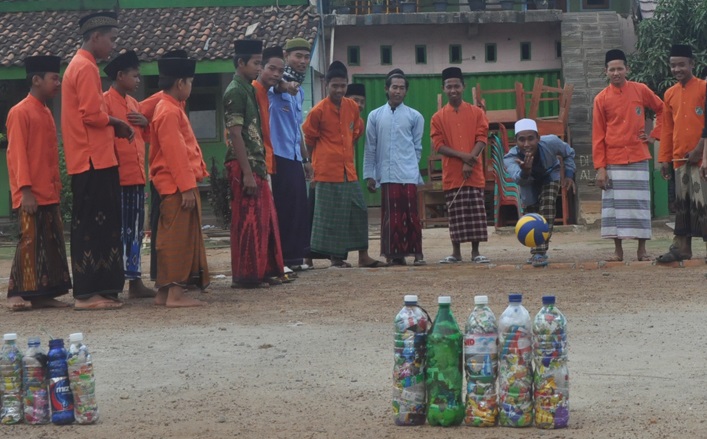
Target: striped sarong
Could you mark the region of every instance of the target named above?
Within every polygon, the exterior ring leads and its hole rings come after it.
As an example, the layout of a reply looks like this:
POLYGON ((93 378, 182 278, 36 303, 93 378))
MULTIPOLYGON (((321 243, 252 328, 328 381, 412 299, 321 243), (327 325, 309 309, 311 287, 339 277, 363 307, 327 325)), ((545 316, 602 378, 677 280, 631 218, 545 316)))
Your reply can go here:
POLYGON ((26 300, 42 298, 53 298, 67 293, 72 288, 68 265, 59 204, 39 206, 35 214, 30 215, 21 210, 18 211, 20 232, 19 238, 10 273, 7 297, 21 297, 26 300))
POLYGON ((417 202, 417 188, 415 184, 382 183, 381 188, 381 254, 389 259, 395 259, 422 254, 422 235, 417 202))
POLYGON ((488 228, 484 200, 484 189, 466 186, 445 191, 445 197, 448 213, 449 233, 452 243, 479 242, 484 242, 488 241, 488 228))
POLYGON ((626 165, 607 165, 608 188, 602 192, 602 213, 601 234, 602 238, 613 239, 651 239, 652 235, 651 218, 651 203, 649 179, 649 164, 647 160, 626 165))
POLYGON ((544 217, 548 224, 549 228, 549 232, 548 239, 542 244, 536 247, 531 248, 531 254, 545 254, 549 248, 549 243, 551 239, 556 215, 556 206, 558 194, 560 190, 561 185, 559 181, 553 181, 540 185, 538 200, 536 204, 525 207, 525 213, 536 213, 544 217))
POLYGON ((368 250, 368 226, 367 207, 358 181, 337 183, 323 182, 317 182, 315 188, 315 209, 311 240, 311 251, 342 259, 346 257, 349 251, 368 250))
POLYGON ((675 169, 675 188, 676 202, 675 227, 674 234, 677 236, 700 237, 707 243, 707 202, 704 197, 707 196, 707 183, 699 177, 699 165, 692 165, 687 164, 675 169))
POLYGON ((121 198, 122 224, 121 237, 123 245, 123 260, 124 264, 125 278, 129 280, 141 279, 141 253, 142 241, 144 236, 145 204, 145 185, 121 186, 121 198))
POLYGON ((210 281, 205 249, 201 229, 201 200, 196 189, 197 194, 195 208, 187 210, 182 208, 182 195, 178 192, 174 194, 163 196, 160 205, 160 214, 158 226, 158 236, 156 245, 157 253, 157 277, 155 285, 157 288, 168 287, 175 285, 185 287, 192 285, 204 289, 209 285, 210 281))

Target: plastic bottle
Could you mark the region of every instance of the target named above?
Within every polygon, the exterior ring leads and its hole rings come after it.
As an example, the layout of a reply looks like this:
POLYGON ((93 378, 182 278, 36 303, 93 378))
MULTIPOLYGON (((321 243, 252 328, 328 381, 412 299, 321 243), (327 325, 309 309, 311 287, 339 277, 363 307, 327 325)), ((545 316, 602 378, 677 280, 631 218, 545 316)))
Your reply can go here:
POLYGON ((22 418, 22 355, 16 344, 17 334, 13 333, 9 333, 3 335, 4 344, 0 352, 0 373, 2 380, 2 409, 0 412, 0 421, 4 424, 15 424, 21 422, 22 418))
POLYGON ((522 306, 522 294, 510 294, 508 306, 499 318, 499 401, 500 405, 499 420, 499 425, 510 427, 526 427, 532 424, 533 403, 532 382, 531 321, 530 316, 526 308, 522 306))
POLYGON ((39 337, 32 337, 28 339, 28 348, 23 357, 23 391, 24 421, 29 424, 46 424, 50 422, 51 415, 50 411, 49 394, 47 388, 47 355, 41 350, 39 337))
POLYGON ((99 416, 95 395, 95 381, 92 362, 92 357, 83 341, 83 333, 74 333, 70 335, 70 345, 67 358, 69 374, 69 380, 74 402, 74 411, 75 419, 78 424, 90 424, 96 422, 99 416))
POLYGON ((463 421, 465 410, 462 397, 463 387, 463 357, 462 353, 463 343, 463 337, 450 309, 451 300, 450 296, 440 296, 438 300, 439 309, 430 334, 428 338, 427 348, 428 352, 426 378, 428 409, 427 420, 431 426, 449 426, 458 425, 463 421))
POLYGON ((430 325, 429 316, 425 310, 418 306, 418 299, 416 295, 404 295, 404 306, 397 315, 394 322, 394 357, 393 380, 393 412, 395 424, 400 426, 417 425, 424 425, 427 413, 427 405, 425 387, 425 365, 427 336, 430 325))
POLYGON ((70 424, 74 422, 74 405, 68 377, 67 360, 67 353, 62 339, 52 339, 49 343, 50 349, 48 355, 49 392, 52 409, 51 422, 59 425, 70 424))
POLYGON ((467 388, 465 424, 470 426, 491 427, 496 425, 498 412, 497 390, 496 383, 498 372, 498 362, 497 347, 498 331, 496 318, 493 312, 488 306, 488 296, 475 296, 474 300, 475 306, 468 318, 465 328, 464 347, 467 388))
POLYGON ((569 380, 567 346, 566 318, 555 306, 555 296, 544 296, 542 308, 533 320, 534 383, 535 389, 535 424, 537 428, 552 429, 566 428, 569 420, 569 380))

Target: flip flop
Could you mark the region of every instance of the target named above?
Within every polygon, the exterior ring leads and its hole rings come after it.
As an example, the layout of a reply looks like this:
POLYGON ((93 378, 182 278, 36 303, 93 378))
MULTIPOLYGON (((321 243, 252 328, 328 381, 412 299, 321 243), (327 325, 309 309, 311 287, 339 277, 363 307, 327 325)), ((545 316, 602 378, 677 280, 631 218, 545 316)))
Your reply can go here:
POLYGON ((462 262, 462 260, 457 258, 453 256, 448 256, 439 261, 440 264, 453 264, 462 262))
POLYGON ((330 268, 352 268, 352 265, 347 262, 342 260, 342 261, 332 262, 330 266, 330 268))
POLYGON ((428 263, 424 260, 416 260, 413 262, 413 266, 423 266, 427 264, 428 263))
POLYGON ((109 310, 113 310, 122 308, 123 304, 109 299, 104 300, 92 303, 86 306, 79 306, 75 305, 74 308, 75 311, 90 311, 109 310))
POLYGON ((472 262, 476 264, 488 264, 492 261, 486 257, 482 255, 480 255, 473 258, 472 262))
POLYGON ((382 268, 387 267, 390 265, 389 264, 381 262, 382 261, 375 260, 375 261, 369 264, 361 266, 360 268, 382 268))

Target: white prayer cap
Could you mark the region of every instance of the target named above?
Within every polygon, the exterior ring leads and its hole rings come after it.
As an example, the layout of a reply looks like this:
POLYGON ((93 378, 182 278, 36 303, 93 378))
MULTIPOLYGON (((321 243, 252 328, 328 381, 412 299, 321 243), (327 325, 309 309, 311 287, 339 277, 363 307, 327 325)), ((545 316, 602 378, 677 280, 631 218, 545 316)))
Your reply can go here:
POLYGON ((537 125, 535 121, 531 119, 526 118, 519 120, 515 124, 515 133, 517 134, 523 131, 535 131, 537 134, 538 130, 537 125))

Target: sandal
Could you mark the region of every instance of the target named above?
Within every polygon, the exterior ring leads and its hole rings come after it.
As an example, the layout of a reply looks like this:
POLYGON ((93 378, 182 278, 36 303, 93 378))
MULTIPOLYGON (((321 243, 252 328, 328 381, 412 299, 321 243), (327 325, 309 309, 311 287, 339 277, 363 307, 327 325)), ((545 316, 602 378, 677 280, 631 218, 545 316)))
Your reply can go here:
POLYGON ((390 265, 389 264, 381 262, 382 261, 375 260, 375 261, 366 265, 360 266, 360 268, 382 268, 387 267, 390 265))
POLYGON ((413 266, 423 266, 427 264, 425 260, 423 259, 419 259, 421 260, 416 260, 413 262, 413 266))
POLYGON ((440 264, 453 264, 462 262, 462 260, 457 258, 453 256, 448 256, 439 261, 440 264))
POLYGON ((486 257, 482 255, 480 255, 473 258, 472 262, 476 264, 488 264, 492 261, 486 257))
POLYGON ((546 267, 549 263, 547 255, 538 254, 534 254, 532 258, 532 266, 536 268, 546 267))
POLYGON ((352 268, 352 265, 345 261, 341 260, 332 260, 330 267, 333 268, 352 268))

